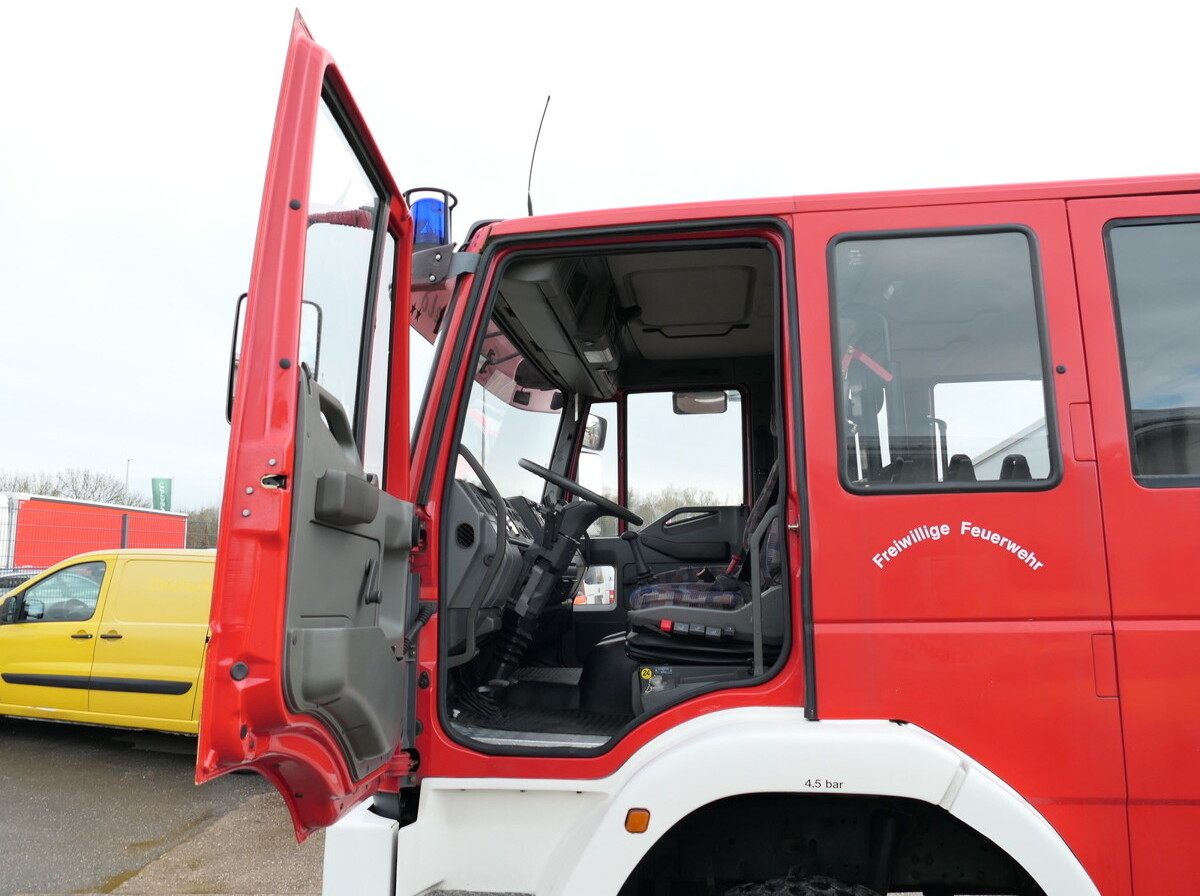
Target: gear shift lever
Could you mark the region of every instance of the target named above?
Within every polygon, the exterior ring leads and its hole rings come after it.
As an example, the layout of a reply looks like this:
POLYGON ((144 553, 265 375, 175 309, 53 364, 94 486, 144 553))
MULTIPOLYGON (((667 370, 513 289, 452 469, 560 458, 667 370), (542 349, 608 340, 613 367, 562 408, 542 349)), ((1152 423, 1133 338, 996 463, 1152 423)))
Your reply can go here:
POLYGON ((652 580, 653 574, 645 559, 637 531, 628 530, 621 534, 620 538, 628 543, 633 554, 636 576, 636 584, 644 584, 652 580))

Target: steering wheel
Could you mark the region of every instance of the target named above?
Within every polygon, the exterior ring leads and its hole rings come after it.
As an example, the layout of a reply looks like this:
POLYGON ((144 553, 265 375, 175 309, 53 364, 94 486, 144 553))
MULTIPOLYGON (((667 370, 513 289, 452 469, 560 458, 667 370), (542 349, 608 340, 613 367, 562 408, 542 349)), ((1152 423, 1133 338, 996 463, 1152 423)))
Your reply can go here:
POLYGON ((518 462, 520 467, 569 492, 573 495, 595 505, 607 514, 622 519, 636 526, 642 525, 644 521, 641 517, 621 505, 590 490, 562 475, 521 457, 518 462))
POLYGON ((85 620, 90 617, 91 611, 86 603, 78 599, 68 599, 60 604, 59 611, 64 619, 71 620, 85 620))

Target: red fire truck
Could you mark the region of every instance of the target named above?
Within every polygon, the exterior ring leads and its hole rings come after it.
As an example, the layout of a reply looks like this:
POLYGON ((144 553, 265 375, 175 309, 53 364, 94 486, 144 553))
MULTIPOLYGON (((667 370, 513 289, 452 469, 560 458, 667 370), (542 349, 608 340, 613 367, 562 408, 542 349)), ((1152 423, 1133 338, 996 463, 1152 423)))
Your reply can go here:
POLYGON ((453 250, 447 193, 408 203, 388 172, 333 61, 297 19, 284 76, 241 344, 198 760, 198 780, 250 766, 279 787, 301 838, 326 825, 327 893, 742 894, 839 885, 848 893, 1154 895, 1187 891, 1195 872, 1200 803, 1200 613, 1184 558, 1196 529, 1200 480, 1200 176, 756 200, 618 210, 478 223, 453 250), (574 604, 583 575, 614 581, 612 603, 574 604), (410 410, 410 382, 429 367, 423 401, 410 410))

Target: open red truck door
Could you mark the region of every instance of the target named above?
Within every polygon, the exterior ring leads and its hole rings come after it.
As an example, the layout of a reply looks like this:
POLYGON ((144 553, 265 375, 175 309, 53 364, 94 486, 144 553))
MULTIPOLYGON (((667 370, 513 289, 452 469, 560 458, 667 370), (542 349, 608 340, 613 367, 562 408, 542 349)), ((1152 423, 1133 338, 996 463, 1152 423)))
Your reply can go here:
POLYGON ((416 591, 410 583, 409 556, 413 541, 413 508, 408 498, 408 333, 412 227, 409 212, 328 53, 314 43, 300 16, 296 16, 281 90, 238 359, 197 764, 198 782, 238 768, 251 768, 269 778, 285 797, 300 837, 331 823, 377 789, 381 776, 407 763, 413 661, 405 645, 416 591))

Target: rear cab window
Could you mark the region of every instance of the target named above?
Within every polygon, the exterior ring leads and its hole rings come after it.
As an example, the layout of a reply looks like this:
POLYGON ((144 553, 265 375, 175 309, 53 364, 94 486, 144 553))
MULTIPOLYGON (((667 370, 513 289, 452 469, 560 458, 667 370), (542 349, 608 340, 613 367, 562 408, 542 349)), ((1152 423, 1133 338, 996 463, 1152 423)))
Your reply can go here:
POLYGON ((1042 333, 1031 238, 1023 229, 988 232, 846 236, 834 242, 831 253, 835 321, 834 333, 843 483, 853 491, 1043 487, 1054 476, 1042 333))

